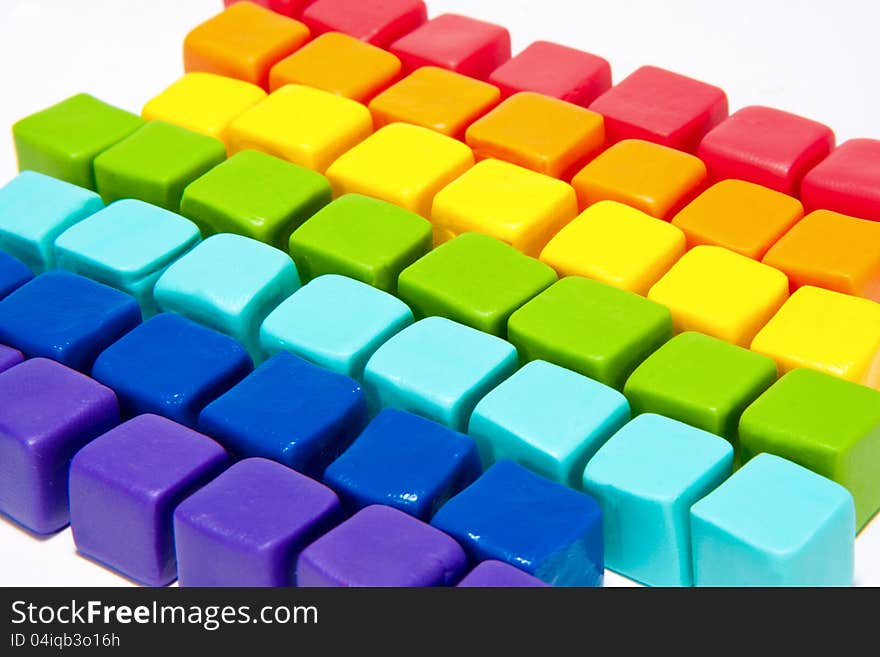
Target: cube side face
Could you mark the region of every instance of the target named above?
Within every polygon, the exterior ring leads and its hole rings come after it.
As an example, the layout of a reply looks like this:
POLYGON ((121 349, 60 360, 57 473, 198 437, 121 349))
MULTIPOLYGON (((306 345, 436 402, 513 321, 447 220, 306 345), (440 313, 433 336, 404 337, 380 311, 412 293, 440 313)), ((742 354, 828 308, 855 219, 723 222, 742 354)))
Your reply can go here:
POLYGON ((4 345, 0 345, 0 373, 1 373, 23 362, 24 356, 20 351, 4 345))
POLYGON ((880 141, 869 139, 854 139, 843 143, 805 176, 801 186, 801 195, 805 204, 809 210, 828 209, 852 216, 880 222, 880 194, 877 190, 880 179, 880 169, 877 165, 877 158, 880 153, 880 141))
POLYGON ((1 300, 33 278, 33 273, 25 264, 18 259, 4 252, 0 252, 0 300, 1 300))

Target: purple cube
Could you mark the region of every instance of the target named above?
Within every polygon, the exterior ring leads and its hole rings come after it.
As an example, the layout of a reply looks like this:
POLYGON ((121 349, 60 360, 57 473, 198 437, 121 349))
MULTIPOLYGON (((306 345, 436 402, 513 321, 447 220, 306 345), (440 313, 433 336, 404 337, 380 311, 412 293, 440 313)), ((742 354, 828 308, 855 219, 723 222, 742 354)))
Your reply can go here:
POLYGON ((0 344, 0 373, 24 361, 23 354, 19 351, 10 347, 0 344))
POLYGON ((108 565, 130 578, 152 586, 166 585, 176 578, 172 517, 175 507, 189 495, 219 474, 230 463, 226 451, 212 439, 165 418, 154 415, 141 415, 113 429, 91 442, 78 452, 71 464, 69 492, 71 524, 74 540, 80 553, 108 565))
POLYGON ((0 510, 31 531, 41 534, 51 533, 64 527, 69 521, 68 496, 68 472, 71 459, 81 447, 119 422, 119 408, 113 391, 86 376, 56 362, 35 357, 0 374, 0 510))
POLYGON ((301 587, 412 587, 447 586, 454 584, 462 575, 466 567, 466 555, 457 542, 442 532, 400 510, 388 506, 374 505, 365 508, 303 550, 297 562, 297 585, 301 587))
POLYGON ((262 458, 251 458, 239 462, 180 504, 174 513, 174 524, 178 577, 181 586, 293 586, 294 566, 299 551, 343 519, 341 505, 335 493, 325 486, 281 464, 262 458))
POLYGON ((515 588, 538 587, 547 587, 549 586, 537 578, 506 563, 493 560, 489 560, 481 563, 462 579, 457 587, 492 587, 515 588))

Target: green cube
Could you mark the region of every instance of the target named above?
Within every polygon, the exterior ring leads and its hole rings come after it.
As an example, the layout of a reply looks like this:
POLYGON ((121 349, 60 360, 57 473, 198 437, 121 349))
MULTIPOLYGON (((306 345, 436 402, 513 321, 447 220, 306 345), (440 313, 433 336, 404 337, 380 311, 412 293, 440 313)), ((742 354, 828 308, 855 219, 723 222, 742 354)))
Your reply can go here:
POLYGON ((132 133, 143 125, 144 121, 138 116, 105 103, 87 94, 79 94, 20 120, 13 127, 13 136, 18 159, 19 170, 33 170, 92 190, 96 189, 93 162, 98 155, 132 133))
POLYGON ((154 121, 147 124, 117 144, 105 151, 94 160, 94 167, 97 189, 106 203, 125 198, 138 199, 174 212, 179 212, 182 193, 188 184, 224 160, 226 153, 223 142, 215 138, 197 133, 165 122, 154 121))
POLYGON ((762 451, 786 458, 837 482, 849 490, 855 501, 857 528, 863 527, 880 508, 880 397, 880 391, 824 373, 806 369, 795 369, 784 376, 745 410, 738 429, 744 462, 762 451))
POLYGON ((391 293, 396 293, 398 277, 401 271, 430 250, 432 245, 432 228, 430 223, 422 217, 387 202, 355 194, 340 197, 325 207, 302 225, 291 236, 289 248, 303 282, 324 274, 337 274, 350 277, 391 293))
POLYGON ((446 242, 418 260, 401 273, 398 282, 398 294, 411 308, 418 319, 430 316, 441 316, 500 337, 506 337, 508 319, 514 311, 557 280, 557 275, 553 269, 536 259, 526 256, 511 246, 484 234, 466 233, 446 242))
POLYGON ((587 278, 569 277, 559 281, 535 297, 511 316, 508 325, 508 336, 517 348, 523 361, 546 360, 575 371, 620 390, 635 367, 669 339, 673 332, 671 315, 667 308, 638 295, 587 278))

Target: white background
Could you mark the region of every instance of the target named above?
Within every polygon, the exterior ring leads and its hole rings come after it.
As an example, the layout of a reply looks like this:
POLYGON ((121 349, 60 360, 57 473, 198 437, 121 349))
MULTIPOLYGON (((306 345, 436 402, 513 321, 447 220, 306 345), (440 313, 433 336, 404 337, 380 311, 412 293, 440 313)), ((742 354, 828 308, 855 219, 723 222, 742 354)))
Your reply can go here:
MULTIPOLYGON (((855 137, 880 138, 880 86, 876 71, 880 56, 880 3, 875 0, 735 0, 616 0, 612 2, 547 0, 427 0, 431 15, 452 11, 503 24, 511 31, 515 53, 537 38, 556 41, 604 56, 611 62, 615 83, 643 63, 661 66, 719 85, 727 91, 732 111, 744 105, 763 104, 798 113, 831 125, 840 141, 855 137)), ((181 49, 185 32, 221 9, 221 0, 0 0, 0 183, 16 174, 10 127, 15 120, 78 92, 87 92, 137 113, 145 102, 182 74, 181 49)), ((32 537, 0 517, 0 585, 127 585, 128 581, 76 555, 69 530, 45 540, 32 537)), ((876 520, 857 539, 857 585, 880 585, 880 521, 876 520)), ((606 579, 609 586, 627 582, 611 573, 606 579)))

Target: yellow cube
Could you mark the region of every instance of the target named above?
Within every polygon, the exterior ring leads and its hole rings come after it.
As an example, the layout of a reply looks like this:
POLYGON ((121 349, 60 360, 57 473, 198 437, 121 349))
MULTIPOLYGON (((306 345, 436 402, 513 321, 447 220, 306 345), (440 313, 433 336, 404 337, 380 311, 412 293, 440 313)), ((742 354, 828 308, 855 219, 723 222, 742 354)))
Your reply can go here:
POLYGON ((764 328, 758 333, 751 345, 752 350, 773 357, 782 373, 802 367, 818 370, 852 381, 880 389, 880 304, 870 300, 806 285, 796 291, 764 328))
POLYGON ((461 142, 423 127, 400 123, 395 123, 384 127, 340 157, 326 171, 336 196, 349 193, 358 193, 384 200, 429 218, 432 201, 436 193, 472 166, 474 162, 471 150, 461 142))
POLYGON ((372 131, 372 118, 367 108, 358 102, 329 92, 300 85, 286 85, 270 94, 267 98, 232 121, 227 132, 231 154, 246 149, 255 149, 322 173, 342 154, 369 136, 372 131))
POLYGON ((680 229, 626 205, 613 201, 601 201, 583 212, 553 237, 540 254, 540 259, 555 269, 560 276, 581 276, 591 278, 645 296, 651 287, 686 251, 686 237, 680 229))
POLYGON ((144 105, 141 116, 148 121, 159 120, 226 141, 227 126, 238 116, 264 99, 267 94, 258 86, 245 81, 207 73, 196 72, 186 74, 144 105))
POLYGON ((770 319, 788 298, 789 286, 787 277, 779 270, 723 248, 714 246, 697 246, 683 256, 649 291, 647 298, 667 306, 671 311, 676 332, 695 331, 703 333, 747 348, 756 334, 770 319))
POLYGON ((537 257, 546 242, 577 215, 577 199, 573 187, 559 180, 500 160, 488 159, 477 164, 438 193, 435 198, 430 218, 435 227, 435 242, 441 242, 464 232, 477 232, 487 234, 509 244, 527 255, 537 257))

